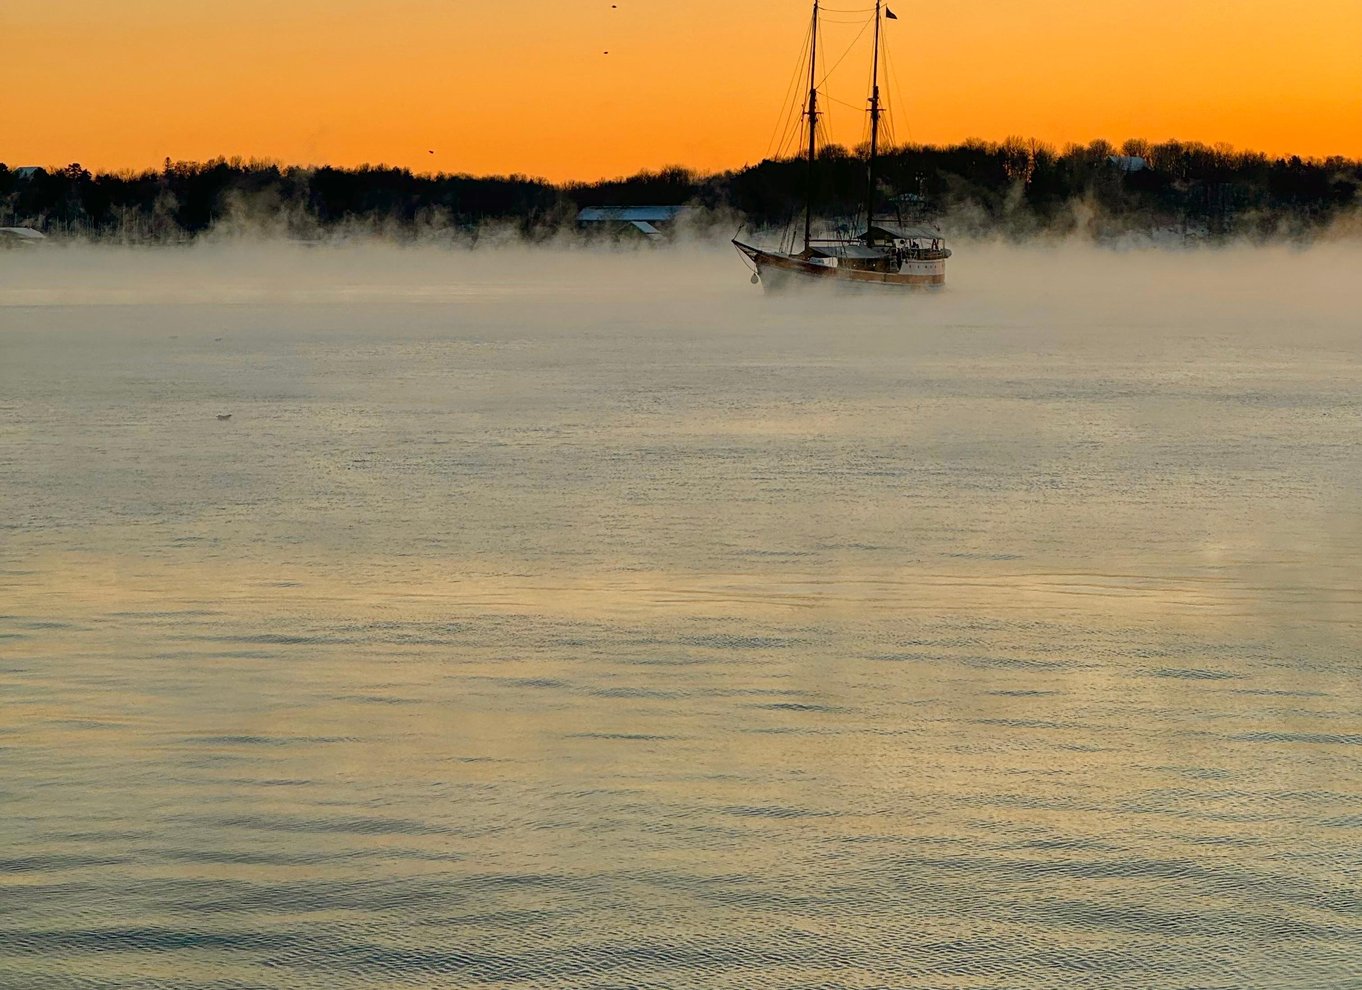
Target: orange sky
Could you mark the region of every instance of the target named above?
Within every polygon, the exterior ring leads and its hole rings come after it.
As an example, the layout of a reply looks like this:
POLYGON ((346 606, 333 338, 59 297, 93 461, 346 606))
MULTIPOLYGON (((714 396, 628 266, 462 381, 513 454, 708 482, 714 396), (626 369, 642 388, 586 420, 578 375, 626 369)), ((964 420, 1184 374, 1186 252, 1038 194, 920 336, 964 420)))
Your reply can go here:
MULTIPOLYGON (((95 169, 149 167, 165 158, 199 160, 221 155, 344 165, 382 162, 420 169, 589 179, 675 163, 710 171, 755 162, 767 154, 807 24, 807 0, 612 0, 448 0, 26 0, 1 0, 0 160, 12 165, 81 163, 95 169)), ((886 24, 898 84, 894 99, 897 137, 926 143, 1025 135, 1053 142, 1170 137, 1312 156, 1362 154, 1362 0, 984 0, 926 5, 896 0, 900 20, 886 24)), ((831 79, 830 94, 852 105, 862 101, 868 54, 857 51, 831 79)), ((861 138, 863 114, 832 103, 831 136, 853 145, 861 138)), ((829 22, 826 48, 833 62, 850 44, 857 27, 829 22)), ((838 10, 869 9, 874 0, 824 0, 838 10)))

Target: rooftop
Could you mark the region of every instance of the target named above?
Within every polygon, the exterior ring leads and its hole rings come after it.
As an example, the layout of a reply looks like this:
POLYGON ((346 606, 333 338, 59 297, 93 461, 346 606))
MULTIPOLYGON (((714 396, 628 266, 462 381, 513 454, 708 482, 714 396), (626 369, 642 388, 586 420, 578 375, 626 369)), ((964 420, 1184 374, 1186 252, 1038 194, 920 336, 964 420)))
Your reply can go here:
POLYGON ((577 218, 578 222, 625 222, 630 223, 641 222, 645 223, 670 222, 687 209, 683 206, 670 206, 630 206, 585 208, 580 211, 577 218))

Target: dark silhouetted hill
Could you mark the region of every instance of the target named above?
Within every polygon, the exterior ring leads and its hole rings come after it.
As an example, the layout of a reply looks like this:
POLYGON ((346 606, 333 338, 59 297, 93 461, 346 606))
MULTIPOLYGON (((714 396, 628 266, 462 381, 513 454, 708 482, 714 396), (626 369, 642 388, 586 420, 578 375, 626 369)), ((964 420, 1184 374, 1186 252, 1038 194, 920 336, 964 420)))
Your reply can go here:
MULTIPOLYGON (((723 174, 703 175, 678 167, 600 182, 556 185, 523 176, 422 175, 393 167, 284 167, 268 162, 217 159, 203 163, 169 162, 155 172, 94 174, 77 164, 47 170, 0 165, 0 226, 32 226, 47 233, 130 242, 169 242, 193 239, 211 232, 259 232, 304 239, 375 232, 398 238, 443 237, 473 241, 493 230, 542 240, 574 227, 578 209, 590 206, 690 204, 695 222, 766 227, 785 225, 803 209, 807 164, 797 159, 771 160, 723 174)), ((1355 220, 1362 205, 1362 162, 1338 157, 1323 159, 1280 158, 1198 143, 1129 141, 1119 148, 1100 141, 1059 151, 1040 142, 1013 138, 998 144, 971 140, 955 146, 907 146, 889 150, 877 165, 885 208, 930 206, 951 233, 1019 238, 1081 234, 1099 239, 1157 233, 1187 238, 1284 237, 1307 239, 1355 220)), ((814 197, 820 217, 852 223, 863 201, 866 165, 863 154, 835 146, 823 150, 814 169, 814 197)))

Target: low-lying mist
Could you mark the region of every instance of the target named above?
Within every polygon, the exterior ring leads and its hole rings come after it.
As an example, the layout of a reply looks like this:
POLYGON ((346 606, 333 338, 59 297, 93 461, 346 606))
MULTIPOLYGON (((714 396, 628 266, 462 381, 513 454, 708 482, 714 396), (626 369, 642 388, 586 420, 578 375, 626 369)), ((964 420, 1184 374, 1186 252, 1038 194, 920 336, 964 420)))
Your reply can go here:
POLYGON ((1362 261, 1362 244, 1342 239, 1309 247, 1238 245, 1167 249, 1147 245, 1099 246, 1077 238, 1022 245, 996 240, 956 241, 944 290, 906 294, 814 288, 773 295, 752 284, 743 260, 724 239, 687 236, 665 245, 592 244, 570 236, 531 246, 510 235, 474 248, 360 238, 316 244, 238 236, 173 247, 124 247, 76 242, 0 252, 0 302, 12 330, 31 319, 24 306, 175 303, 428 303, 448 306, 451 319, 466 305, 485 309, 497 322, 527 320, 642 318, 640 333, 682 322, 731 327, 745 320, 784 319, 830 338, 877 328, 891 334, 915 334, 933 326, 964 334, 981 327, 1075 328, 1096 336, 1113 327, 1175 327, 1184 333, 1242 336, 1259 328, 1314 328, 1353 335, 1362 294, 1354 277, 1362 261))

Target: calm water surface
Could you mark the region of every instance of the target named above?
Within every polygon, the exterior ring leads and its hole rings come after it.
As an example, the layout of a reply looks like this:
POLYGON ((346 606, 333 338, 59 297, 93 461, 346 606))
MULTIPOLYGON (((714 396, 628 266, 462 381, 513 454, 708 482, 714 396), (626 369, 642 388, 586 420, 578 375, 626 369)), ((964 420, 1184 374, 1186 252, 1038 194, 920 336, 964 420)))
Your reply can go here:
POLYGON ((0 987, 13 988, 767 987, 772 988, 1362 988, 1362 337, 1357 249, 1173 254, 979 248, 959 254, 947 293, 910 299, 762 298, 729 253, 611 254, 228 246, 167 253, 75 250, 0 254, 0 987))

